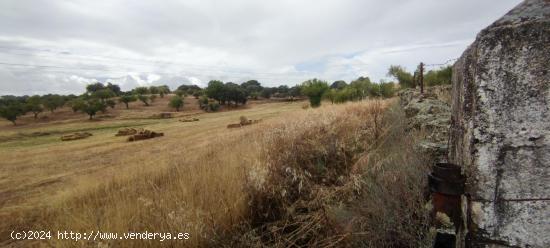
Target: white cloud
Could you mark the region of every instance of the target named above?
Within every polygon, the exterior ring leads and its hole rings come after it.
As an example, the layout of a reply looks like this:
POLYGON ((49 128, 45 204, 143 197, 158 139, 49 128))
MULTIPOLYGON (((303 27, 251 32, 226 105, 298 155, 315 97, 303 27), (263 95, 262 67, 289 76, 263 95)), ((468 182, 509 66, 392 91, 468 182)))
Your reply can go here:
POLYGON ((125 91, 139 85, 166 84, 173 88, 184 83, 204 86, 212 79, 236 82, 257 78, 263 85, 295 84, 313 76, 331 81, 339 79, 350 80, 363 75, 376 80, 385 78, 387 68, 392 64, 400 64, 412 70, 420 61, 431 63, 440 62, 459 56, 479 31, 517 4, 521 0, 454 0, 450 1, 424 0, 365 1, 361 0, 289 0, 267 1, 239 0, 231 1, 201 0, 167 0, 160 4, 156 1, 87 1, 5 0, 0 3, 0 64, 0 90, 0 94, 29 94, 51 92, 68 93, 82 93, 85 84, 97 81, 119 83, 125 91), (42 65, 37 68, 23 65, 42 65))

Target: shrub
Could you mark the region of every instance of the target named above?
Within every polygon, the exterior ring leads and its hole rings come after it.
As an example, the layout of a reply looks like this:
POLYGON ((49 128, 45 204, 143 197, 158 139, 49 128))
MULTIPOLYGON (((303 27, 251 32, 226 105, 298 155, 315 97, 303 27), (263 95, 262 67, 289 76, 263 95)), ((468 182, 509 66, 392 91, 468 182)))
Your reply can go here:
POLYGON ((427 72, 424 76, 424 80, 426 85, 429 86, 451 84, 452 76, 452 68, 451 66, 447 66, 439 69, 431 70, 427 72))
POLYGON ((108 99, 110 100, 106 100, 105 103, 106 105, 112 109, 114 109, 116 105, 116 102, 114 100, 108 99))
POLYGON ((406 88, 415 87, 414 83, 413 76, 412 74, 406 71, 404 67, 397 65, 392 65, 388 70, 387 76, 390 76, 396 79, 401 87, 406 88))
POLYGON ((137 99, 135 95, 127 94, 128 95, 124 95, 119 98, 119 102, 125 103, 126 109, 129 109, 129 103, 132 102, 136 101, 137 99))
POLYGON ((147 94, 149 93, 149 89, 146 87, 137 87, 132 91, 135 92, 136 94, 143 95, 147 94))
POLYGON ((93 118, 93 116, 95 116, 97 112, 102 111, 100 112, 105 112, 106 110, 107 105, 104 103, 95 99, 91 99, 87 101, 84 101, 82 105, 80 110, 85 113, 89 115, 89 119, 92 120, 93 118))
POLYGON ((249 123, 249 121, 247 117, 245 116, 240 116, 240 123, 241 125, 245 125, 249 123))
POLYGON ((304 247, 411 247, 428 246, 428 216, 424 207, 423 188, 425 184, 426 162, 413 149, 414 139, 404 131, 402 113, 395 110, 387 111, 388 102, 369 101, 350 105, 331 107, 294 116, 264 128, 261 145, 261 162, 267 166, 266 179, 260 185, 250 178, 248 186, 249 194, 249 224, 252 230, 239 237, 235 246, 304 247))
POLYGON ((69 106, 70 106, 74 113, 79 112, 77 111, 82 110, 85 104, 84 100, 81 98, 76 98, 68 102, 69 106))
POLYGON ((4 118, 10 121, 15 125, 16 125, 17 116, 18 117, 25 114, 25 110, 24 105, 17 101, 13 101, 5 105, 0 106, 0 117, 4 118))
POLYGON ((262 160, 268 168, 267 178, 262 187, 250 186, 250 200, 251 204, 250 217, 251 225, 258 228, 257 232, 265 234, 264 239, 275 243, 275 247, 283 247, 293 244, 302 247, 323 247, 334 241, 333 237, 341 235, 341 231, 328 219, 324 218, 325 207, 334 204, 353 195, 355 177, 352 173, 354 165, 362 153, 368 149, 374 140, 373 124, 369 121, 375 112, 364 104, 358 104, 353 106, 339 106, 343 109, 330 108, 293 116, 266 128, 273 131, 264 133, 262 148, 262 160))
POLYGON ((174 92, 177 96, 182 97, 186 94, 185 91, 179 89, 175 91, 174 92))
POLYGON ((26 101, 25 106, 25 108, 26 110, 32 112, 34 116, 34 119, 37 119, 38 114, 42 112, 43 110, 41 97, 37 95, 29 97, 26 101))
POLYGON ((220 106, 220 104, 219 103, 209 99, 209 98, 205 96, 201 96, 198 101, 199 103, 199 107, 205 111, 208 112, 215 112, 219 110, 220 106))
POLYGON ((65 102, 64 98, 62 96, 58 95, 55 95, 50 94, 42 96, 42 103, 45 108, 49 110, 53 113, 56 109, 63 106, 65 102))
POLYGON ((321 105, 321 100, 323 95, 329 88, 327 82, 316 79, 312 79, 302 83, 302 94, 308 96, 310 103, 311 107, 317 107, 321 105))
POLYGON ((209 103, 208 104, 208 111, 210 111, 215 112, 219 110, 220 106, 220 104, 216 102, 211 102, 209 103))
POLYGON ((137 97, 140 101, 144 103, 145 106, 149 106, 149 102, 148 101, 149 99, 150 98, 144 95, 138 95, 137 97))
POLYGON ((204 95, 204 94, 203 90, 194 90, 192 94, 193 95, 195 99, 199 99, 200 96, 204 95))
POLYGON ((175 96, 170 99, 169 106, 170 106, 176 109, 176 113, 177 112, 183 107, 184 103, 183 99, 179 96, 175 96))

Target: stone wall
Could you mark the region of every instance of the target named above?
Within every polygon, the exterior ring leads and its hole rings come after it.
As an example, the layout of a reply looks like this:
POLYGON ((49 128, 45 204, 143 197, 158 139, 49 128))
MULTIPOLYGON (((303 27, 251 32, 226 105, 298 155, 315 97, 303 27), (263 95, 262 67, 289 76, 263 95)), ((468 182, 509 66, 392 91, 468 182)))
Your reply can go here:
POLYGON ((442 162, 447 161, 448 130, 449 130, 451 112, 450 111, 450 105, 446 102, 450 93, 450 85, 426 87, 424 94, 420 94, 420 89, 405 89, 399 93, 401 104, 404 110, 407 120, 407 131, 415 130, 425 134, 425 137, 417 143, 417 148, 424 153, 429 156, 431 161, 442 162))
POLYGON ((509 246, 532 247, 550 247, 550 53, 550 0, 528 0, 519 5, 503 17, 479 33, 475 41, 463 54, 453 67, 452 111, 449 147, 449 161, 463 167, 464 172, 468 178, 466 187, 469 200, 468 207, 468 233, 469 245, 475 247, 505 247, 509 246))

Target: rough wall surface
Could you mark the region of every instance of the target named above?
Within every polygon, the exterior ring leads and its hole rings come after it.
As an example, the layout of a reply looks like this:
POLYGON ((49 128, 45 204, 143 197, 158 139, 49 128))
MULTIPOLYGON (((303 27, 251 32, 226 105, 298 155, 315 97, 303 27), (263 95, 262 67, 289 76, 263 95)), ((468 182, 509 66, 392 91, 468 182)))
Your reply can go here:
POLYGON ((469 231, 475 246, 505 247, 509 246, 532 247, 550 247, 550 65, 550 0, 527 0, 478 34, 476 40, 463 54, 453 67, 452 112, 449 145, 449 161, 464 167, 464 173, 468 176, 467 191, 471 198, 470 209, 469 231))
POLYGON ((416 89, 407 89, 399 93, 400 99, 407 118, 407 129, 423 131, 429 134, 417 144, 417 148, 422 152, 427 155, 433 160, 439 162, 443 162, 447 160, 448 131, 450 124, 450 105, 440 98, 448 99, 450 94, 450 85, 439 86, 425 87, 425 94, 420 94, 420 91, 416 89))

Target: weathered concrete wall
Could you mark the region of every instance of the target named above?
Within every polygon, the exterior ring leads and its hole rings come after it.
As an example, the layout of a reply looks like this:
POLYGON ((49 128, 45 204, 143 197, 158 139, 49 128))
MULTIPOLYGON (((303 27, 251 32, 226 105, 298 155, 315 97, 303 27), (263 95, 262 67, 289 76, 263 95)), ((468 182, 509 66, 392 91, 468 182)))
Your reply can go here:
POLYGON ((467 192, 470 196, 470 234, 475 245, 497 247, 503 246, 538 247, 550 247, 550 65, 550 0, 528 0, 519 5, 503 17, 479 33, 475 41, 463 54, 453 67, 452 112, 449 146, 449 161, 464 167, 464 172, 468 177, 467 192))

